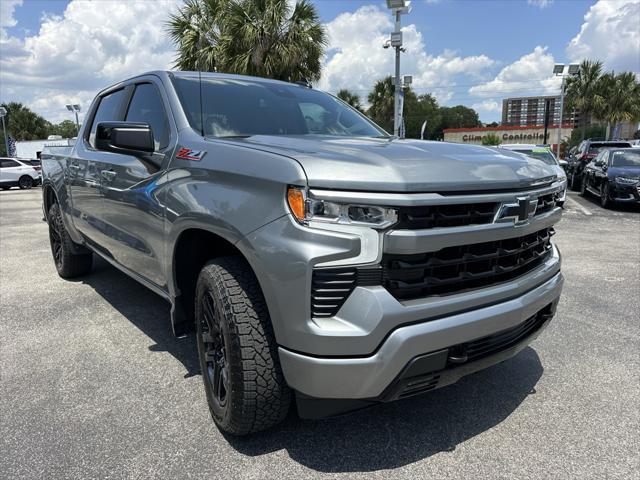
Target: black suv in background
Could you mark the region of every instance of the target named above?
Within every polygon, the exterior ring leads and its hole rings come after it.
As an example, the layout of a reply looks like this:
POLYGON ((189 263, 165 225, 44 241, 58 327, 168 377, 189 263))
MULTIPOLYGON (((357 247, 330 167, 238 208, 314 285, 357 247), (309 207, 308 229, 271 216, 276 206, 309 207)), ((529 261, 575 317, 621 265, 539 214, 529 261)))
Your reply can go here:
POLYGON ((640 149, 624 149, 608 148, 602 150, 592 161, 585 166, 582 177, 581 186, 581 194, 584 195, 588 192, 600 197, 601 205, 607 209, 613 202, 640 203, 640 149))
POLYGON ((566 170, 568 180, 569 188, 574 191, 578 191, 581 187, 580 182, 584 168, 588 163, 596 157, 602 148, 632 148, 631 142, 625 141, 608 141, 593 139, 585 139, 579 145, 577 149, 572 156, 568 158, 568 164, 566 170))

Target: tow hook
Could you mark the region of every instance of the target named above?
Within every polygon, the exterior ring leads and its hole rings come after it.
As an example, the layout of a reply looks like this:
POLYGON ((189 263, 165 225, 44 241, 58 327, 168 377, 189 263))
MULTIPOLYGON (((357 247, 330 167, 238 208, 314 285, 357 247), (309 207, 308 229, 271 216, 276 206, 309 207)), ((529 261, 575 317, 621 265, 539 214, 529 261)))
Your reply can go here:
POLYGON ((448 361, 455 364, 461 364, 467 362, 468 358, 466 345, 461 345, 455 347, 451 349, 449 354, 448 361))

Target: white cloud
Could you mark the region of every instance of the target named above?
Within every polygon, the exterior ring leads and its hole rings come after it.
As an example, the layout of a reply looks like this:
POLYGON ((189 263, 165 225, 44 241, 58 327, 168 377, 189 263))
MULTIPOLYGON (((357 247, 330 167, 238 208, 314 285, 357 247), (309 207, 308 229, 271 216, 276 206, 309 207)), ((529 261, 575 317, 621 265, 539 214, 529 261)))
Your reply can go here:
POLYGON ((586 13, 580 31, 569 43, 566 50, 567 55, 572 62, 578 62, 584 59, 598 59, 604 61, 606 69, 623 70, 640 72, 640 0, 599 0, 586 13))
MULTIPOLYGON (((333 92, 345 87, 355 91, 366 101, 366 95, 376 81, 394 72, 394 54, 392 49, 383 49, 382 45, 388 39, 393 26, 389 13, 380 9, 376 6, 364 6, 354 12, 342 13, 326 25, 329 38, 329 46, 320 82, 319 88, 333 92)), ((465 75, 477 78, 496 62, 485 55, 463 57, 452 51, 446 50, 439 55, 427 53, 422 35, 413 23, 402 28, 405 51, 401 56, 402 75, 413 75, 413 86, 418 93, 433 92, 440 102, 445 102, 452 97, 456 76, 465 75)))
POLYGON ((485 100, 478 103, 473 103, 472 108, 479 111, 488 112, 497 112, 501 111, 501 105, 498 101, 494 100, 485 100))
POLYGON ((24 0, 0 0, 0 27, 11 27, 16 25, 16 21, 13 16, 16 6, 21 6, 24 0))
POLYGON ((549 95, 559 93, 560 85, 560 78, 552 75, 552 71, 555 63, 552 55, 548 53, 546 47, 537 46, 532 52, 523 56, 516 61, 502 69, 494 79, 488 82, 471 87, 468 92, 473 96, 486 97, 503 97, 533 95, 545 94, 549 95))
MULTIPOLYGON (((22 40, 13 37, 3 39, 0 66, 1 83, 0 92, 3 101, 20 101, 26 103, 48 119, 56 122, 68 117, 63 104, 73 101, 82 103, 85 108, 99 89, 117 81, 148 70, 169 68, 173 60, 174 50, 164 30, 164 23, 179 0, 136 1, 128 2, 105 0, 94 2, 72 0, 67 6, 62 16, 43 16, 39 32, 22 40)), ((3 6, 4 17, 5 0, 0 0, 3 6)))
POLYGON ((552 4, 554 0, 527 0, 527 3, 538 7, 541 9, 543 9, 547 7, 552 4))

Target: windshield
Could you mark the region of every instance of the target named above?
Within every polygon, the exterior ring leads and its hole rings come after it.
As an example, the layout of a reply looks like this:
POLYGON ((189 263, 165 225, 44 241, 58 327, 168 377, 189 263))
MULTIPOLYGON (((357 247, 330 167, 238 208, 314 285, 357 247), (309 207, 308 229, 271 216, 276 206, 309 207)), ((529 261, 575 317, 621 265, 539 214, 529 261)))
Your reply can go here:
POLYGON ((640 167, 640 152, 634 151, 617 151, 612 153, 612 157, 611 164, 612 167, 640 167))
POLYGON ((203 132, 204 136, 225 137, 240 137, 256 135, 326 135, 379 137, 388 135, 372 123, 357 111, 331 95, 299 85, 273 82, 226 78, 202 78, 202 109, 200 105, 200 86, 198 77, 174 77, 173 81, 192 129, 203 132))
POLYGON ((541 160, 549 165, 557 165, 555 157, 548 149, 544 148, 528 150, 513 150, 519 153, 522 153, 534 158, 541 160))

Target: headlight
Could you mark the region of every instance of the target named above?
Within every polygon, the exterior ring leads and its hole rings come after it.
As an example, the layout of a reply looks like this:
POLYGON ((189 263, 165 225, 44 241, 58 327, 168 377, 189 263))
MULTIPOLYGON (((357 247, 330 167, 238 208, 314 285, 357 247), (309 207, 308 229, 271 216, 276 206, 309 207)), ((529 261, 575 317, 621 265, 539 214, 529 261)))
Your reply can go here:
POLYGON ((298 222, 305 225, 311 222, 320 222, 347 225, 359 225, 379 229, 387 228, 397 222, 397 213, 395 209, 378 206, 336 203, 307 197, 305 189, 297 187, 289 187, 287 194, 287 200, 290 208, 298 222))
POLYGON ((626 185, 633 185, 639 182, 640 182, 640 178, 620 177, 615 177, 615 182, 626 185))

